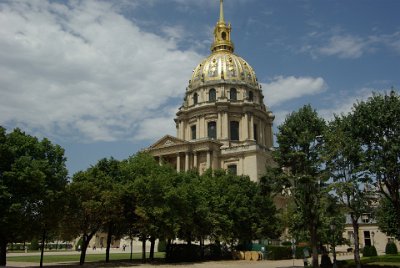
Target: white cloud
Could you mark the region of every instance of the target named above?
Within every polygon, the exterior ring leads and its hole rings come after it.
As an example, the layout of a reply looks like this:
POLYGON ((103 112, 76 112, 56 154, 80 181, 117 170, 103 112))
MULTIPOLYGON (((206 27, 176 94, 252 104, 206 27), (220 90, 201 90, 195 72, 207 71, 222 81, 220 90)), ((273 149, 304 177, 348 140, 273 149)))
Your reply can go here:
POLYGON ((323 55, 331 56, 336 55, 340 58, 357 58, 361 57, 368 47, 368 42, 360 38, 355 36, 345 35, 335 35, 330 38, 328 44, 319 48, 319 53, 323 55))
MULTIPOLYGON (((69 2, 65 5, 58 2, 39 0, 26 2, 20 1, 0 3, 0 125, 18 126, 23 125, 46 136, 65 138, 73 132, 78 140, 99 141, 111 141, 119 139, 133 139, 143 126, 148 127, 147 118, 154 118, 164 106, 177 105, 168 103, 181 97, 192 70, 203 56, 191 51, 179 51, 174 39, 166 39, 151 33, 144 32, 137 26, 119 13, 121 7, 109 2, 97 1, 89 1, 69 2)), ((159 124, 154 126, 154 131, 161 130, 166 128, 159 124)), ((169 123, 173 126, 172 113, 169 123)), ((182 34, 177 31, 176 36, 182 34)))
POLYGON ((287 101, 302 97, 308 95, 312 95, 317 94, 323 92, 327 88, 327 84, 325 82, 323 78, 319 77, 315 78, 309 77, 298 77, 290 76, 286 77, 280 76, 276 76, 268 83, 261 83, 263 88, 264 94, 266 97, 265 101, 267 105, 272 106, 280 104, 287 101))

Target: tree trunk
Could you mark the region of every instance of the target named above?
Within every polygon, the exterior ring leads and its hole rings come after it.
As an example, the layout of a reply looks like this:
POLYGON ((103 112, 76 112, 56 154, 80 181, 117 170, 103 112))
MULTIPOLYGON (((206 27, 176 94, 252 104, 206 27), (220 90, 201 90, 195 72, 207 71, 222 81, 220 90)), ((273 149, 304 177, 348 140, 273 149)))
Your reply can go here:
POLYGON ((200 247, 201 259, 204 259, 204 240, 202 236, 200 239, 200 247))
POLYGON ((312 251, 312 265, 314 268, 318 268, 319 267, 318 258, 318 246, 317 248, 318 241, 317 234, 317 230, 315 225, 311 226, 310 227, 311 245, 312 251))
POLYGON ((113 224, 111 223, 109 223, 107 236, 106 255, 106 263, 108 263, 110 259, 110 251, 111 243, 113 232, 113 224))
POLYGON ((167 240, 166 251, 166 260, 168 261, 170 257, 171 251, 171 245, 172 241, 170 238, 167 240))
POLYGON ((134 238, 130 237, 130 262, 132 262, 133 258, 133 239, 134 238))
POLYGON ((154 261, 154 256, 155 240, 156 240, 155 237, 151 236, 153 237, 150 237, 150 244, 151 242, 150 249, 150 257, 149 255, 150 261, 154 261))
POLYGON ((7 246, 7 241, 5 239, 1 238, 0 239, 0 266, 4 266, 5 268, 6 264, 6 260, 7 246))
POLYGON ((352 224, 353 228, 354 236, 354 257, 355 263, 357 268, 361 268, 360 254, 359 239, 359 229, 358 218, 360 218, 353 215, 351 215, 352 224))
POLYGON ((145 263, 146 261, 146 238, 147 237, 143 236, 142 241, 142 262, 145 263))
POLYGON ((40 267, 43 267, 43 258, 45 243, 46 233, 46 229, 44 229, 42 235, 42 241, 41 241, 42 243, 41 248, 40 263, 40 267))
POLYGON ((93 236, 96 232, 92 232, 91 234, 84 234, 82 238, 82 245, 80 259, 80 265, 83 265, 85 261, 86 253, 89 243, 93 236))

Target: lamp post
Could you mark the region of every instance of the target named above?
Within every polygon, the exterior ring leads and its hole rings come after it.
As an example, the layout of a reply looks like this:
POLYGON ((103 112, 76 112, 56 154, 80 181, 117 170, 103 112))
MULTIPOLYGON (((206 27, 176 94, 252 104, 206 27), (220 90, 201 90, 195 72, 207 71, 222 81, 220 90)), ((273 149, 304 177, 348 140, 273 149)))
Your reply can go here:
POLYGON ((330 228, 332 232, 332 240, 333 256, 333 268, 337 268, 336 259, 335 241, 335 234, 336 226, 333 222, 330 226, 330 228))

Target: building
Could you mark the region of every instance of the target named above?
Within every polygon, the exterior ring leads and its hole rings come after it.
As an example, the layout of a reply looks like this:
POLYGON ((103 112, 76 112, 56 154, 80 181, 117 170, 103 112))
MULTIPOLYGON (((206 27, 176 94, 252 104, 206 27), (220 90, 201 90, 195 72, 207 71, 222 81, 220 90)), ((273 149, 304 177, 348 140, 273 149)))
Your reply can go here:
MULTIPOLYGON (((379 255, 385 252, 386 244, 389 242, 394 242, 397 246, 398 249, 400 249, 400 242, 393 237, 388 236, 380 230, 375 219, 374 219, 370 213, 364 213, 358 221, 359 227, 358 233, 360 249, 366 246, 375 246, 379 255)), ((350 216, 346 214, 345 228, 342 237, 348 241, 350 245, 347 245, 338 247, 339 251, 346 251, 349 247, 354 249, 354 230, 352 225, 350 216)))
POLYGON ((213 33, 214 39, 211 48, 211 54, 196 66, 185 92, 184 100, 176 115, 175 121, 177 132, 177 137, 166 135, 149 147, 147 151, 161 163, 168 163, 174 166, 178 172, 196 169, 201 173, 210 168, 215 169, 222 168, 239 175, 247 175, 254 181, 264 174, 267 165, 272 163, 270 148, 273 146, 273 137, 272 128, 274 116, 264 103, 264 97, 253 68, 242 58, 234 53, 234 46, 231 40, 231 25, 224 21, 223 0, 220 0, 220 16, 213 33))

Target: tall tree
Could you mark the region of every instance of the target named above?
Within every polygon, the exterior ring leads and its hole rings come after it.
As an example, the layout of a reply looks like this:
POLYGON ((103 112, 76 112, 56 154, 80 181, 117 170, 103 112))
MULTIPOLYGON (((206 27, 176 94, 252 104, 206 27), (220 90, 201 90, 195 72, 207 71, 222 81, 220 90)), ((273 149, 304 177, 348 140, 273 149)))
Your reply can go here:
POLYGON ((82 240, 82 244, 80 260, 80 265, 84 264, 86 256, 86 252, 90 241, 97 232, 99 231, 106 221, 107 211, 106 202, 106 198, 104 198, 104 193, 106 189, 111 189, 113 183, 108 176, 105 176, 103 172, 100 172, 96 166, 92 166, 85 171, 81 171, 74 174, 72 181, 68 187, 68 203, 67 208, 64 214, 66 223, 63 227, 64 236, 73 237, 81 236, 82 240))
POLYGON ((345 211, 350 217, 353 228, 354 238, 354 259, 357 267, 361 267, 359 245, 359 220, 361 216, 371 210, 371 204, 374 200, 374 196, 369 187, 364 187, 372 182, 368 172, 365 168, 364 161, 364 150, 357 134, 360 124, 353 124, 352 114, 345 116, 335 116, 334 120, 329 125, 328 129, 325 134, 324 153, 327 169, 333 181, 330 186, 330 188, 342 206, 346 208, 345 211))
POLYGON ((397 226, 400 226, 400 96, 393 90, 388 94, 375 94, 366 101, 359 102, 353 107, 352 125, 358 126, 355 130, 355 135, 359 136, 360 140, 365 152, 365 165, 373 178, 375 179, 378 187, 382 195, 386 197, 392 204, 396 215, 397 226))
POLYGON ((305 231, 309 233, 313 259, 312 261, 313 267, 318 267, 318 228, 320 225, 320 211, 322 188, 322 183, 326 178, 321 167, 322 161, 321 156, 320 141, 326 128, 326 123, 316 112, 309 104, 296 111, 287 116, 283 124, 278 127, 277 141, 279 146, 275 153, 275 159, 281 168, 285 169, 287 181, 291 186, 291 191, 296 205, 299 218, 304 224, 305 231))
POLYGON ((6 247, 8 242, 14 242, 20 240, 25 241, 35 236, 42 236, 42 245, 41 266, 43 257, 43 241, 46 237, 46 233, 57 228, 60 217, 60 209, 62 197, 67 183, 67 171, 65 165, 64 149, 57 145, 53 145, 47 138, 40 141, 36 138, 26 134, 17 128, 7 135, 4 128, 0 127, 0 206, 1 210, 0 217, 0 265, 6 265, 6 247))

